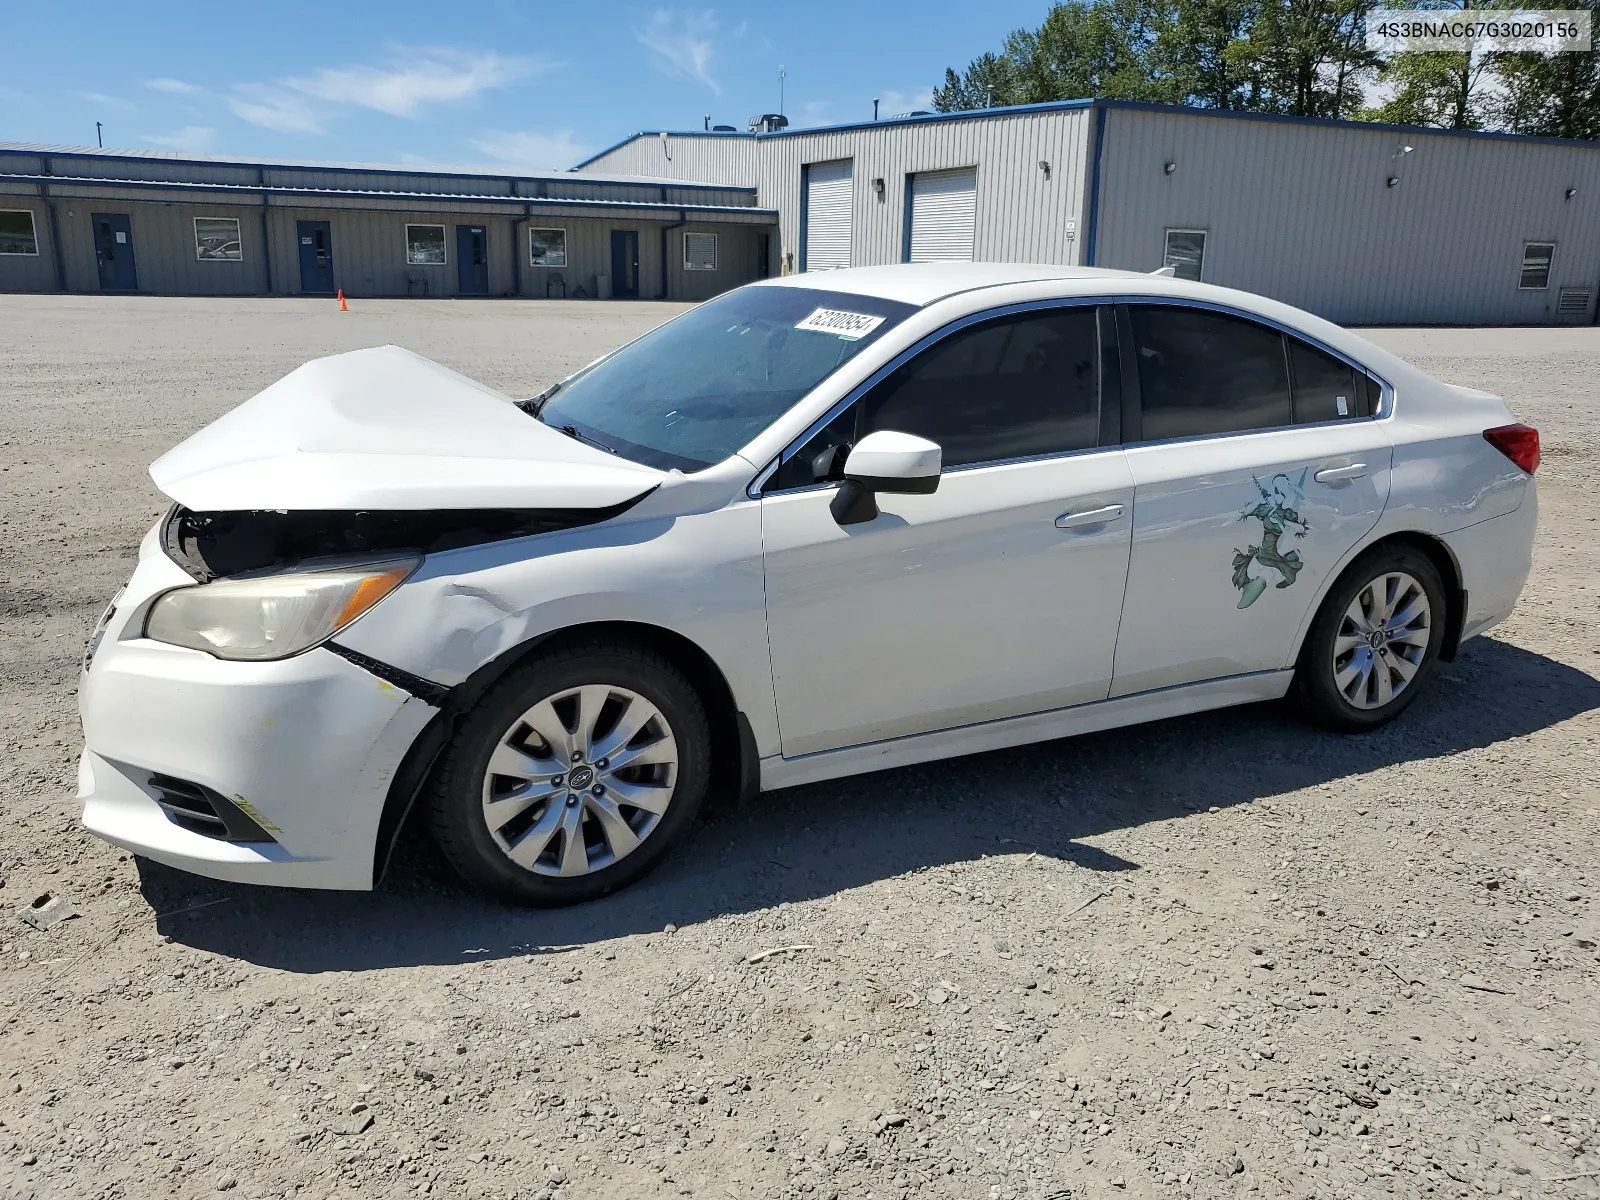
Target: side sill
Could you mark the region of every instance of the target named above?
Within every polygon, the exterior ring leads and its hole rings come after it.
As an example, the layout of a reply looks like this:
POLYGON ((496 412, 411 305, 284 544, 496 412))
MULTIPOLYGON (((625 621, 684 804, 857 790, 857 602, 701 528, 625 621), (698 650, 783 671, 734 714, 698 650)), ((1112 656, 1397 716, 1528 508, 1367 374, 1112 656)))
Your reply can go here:
POLYGON ((1088 733, 1235 705, 1279 699, 1285 695, 1295 674, 1291 669, 1253 673, 1173 687, 1049 711, 788 758, 774 756, 761 760, 761 787, 768 790, 1088 733))

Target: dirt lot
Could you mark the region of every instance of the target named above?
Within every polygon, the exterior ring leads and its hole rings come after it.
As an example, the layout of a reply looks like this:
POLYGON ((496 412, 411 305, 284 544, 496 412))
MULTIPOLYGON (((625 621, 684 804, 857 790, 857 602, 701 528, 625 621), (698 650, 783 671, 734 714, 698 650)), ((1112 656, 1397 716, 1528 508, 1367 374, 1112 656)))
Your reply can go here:
POLYGON ((843 1197, 1600 1196, 1600 786, 1600 510, 1593 489, 1600 462, 1600 330, 1379 331, 1375 338, 1444 378, 1500 392, 1545 433, 1544 510, 1534 576, 1514 618, 1467 649, 1398 725, 1364 739, 1317 734, 1267 705, 769 795, 711 824, 645 885, 604 903, 553 914, 511 911, 466 894, 418 840, 375 895, 296 894, 214 884, 134 861, 81 832, 72 795, 79 737, 73 696, 80 645, 162 503, 144 469, 160 451, 311 356, 391 340, 523 395, 675 310, 650 304, 358 303, 345 315, 328 302, 0 297, 0 952, 0 1196, 275 1197, 843 1197), (39 933, 16 914, 47 890, 83 914, 39 933))

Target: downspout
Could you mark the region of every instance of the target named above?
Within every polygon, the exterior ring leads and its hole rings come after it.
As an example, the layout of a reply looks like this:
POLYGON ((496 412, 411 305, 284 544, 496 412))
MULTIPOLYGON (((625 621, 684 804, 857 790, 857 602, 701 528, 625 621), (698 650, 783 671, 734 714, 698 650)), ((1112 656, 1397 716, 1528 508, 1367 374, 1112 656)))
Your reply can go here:
POLYGON ((670 231, 682 228, 687 224, 686 212, 680 209, 679 220, 675 223, 662 225, 660 231, 661 267, 662 272, 661 289, 657 299, 662 300, 668 299, 668 277, 669 262, 668 258, 669 238, 670 231))
POLYGON ((522 284, 520 266, 521 227, 531 219, 531 203, 524 201, 524 214, 512 222, 513 293, 516 298, 523 298, 522 284))
POLYGON ((1106 106, 1097 99, 1094 104, 1095 118, 1095 144, 1090 183, 1090 199, 1085 244, 1084 266, 1096 266, 1098 222, 1102 157, 1106 119, 1106 106))
POLYGON ((258 168, 258 183, 262 188, 260 218, 265 276, 265 294, 270 296, 273 292, 273 285, 269 228, 269 215, 268 210, 269 196, 265 188, 264 168, 258 168))
MULTIPOLYGON (((59 225, 56 206, 48 191, 48 185, 42 182, 39 185, 39 193, 46 206, 48 215, 53 258, 59 292, 67 293, 67 287, 64 269, 64 261, 59 233, 59 225)), ((53 173, 52 160, 45 157, 42 161, 42 173, 48 175, 53 173)))

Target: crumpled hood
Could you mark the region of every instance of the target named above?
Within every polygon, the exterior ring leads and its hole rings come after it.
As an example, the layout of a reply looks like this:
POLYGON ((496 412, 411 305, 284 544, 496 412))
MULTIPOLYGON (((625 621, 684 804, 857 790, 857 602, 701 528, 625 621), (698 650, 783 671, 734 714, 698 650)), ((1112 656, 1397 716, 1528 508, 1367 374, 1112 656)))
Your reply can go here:
POLYGON ((150 476, 165 494, 194 511, 283 510, 578 509, 610 507, 640 496, 664 480, 663 472, 621 459, 550 428, 516 408, 509 397, 400 347, 386 346, 332 356, 307 363, 191 436, 151 465, 150 476))

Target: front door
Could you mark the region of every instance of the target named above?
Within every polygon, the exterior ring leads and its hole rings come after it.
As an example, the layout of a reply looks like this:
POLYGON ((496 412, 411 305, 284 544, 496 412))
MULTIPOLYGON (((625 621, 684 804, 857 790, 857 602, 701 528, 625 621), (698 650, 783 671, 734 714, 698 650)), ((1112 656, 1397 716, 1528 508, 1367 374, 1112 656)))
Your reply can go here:
POLYGON ((92 216, 100 289, 105 290, 134 290, 138 287, 129 215, 123 214, 108 214, 96 213, 92 216))
POLYGON ((456 230, 457 238, 458 292, 465 295, 486 295, 489 290, 486 227, 479 225, 457 225, 456 230))
POLYGON ((611 234, 612 290, 615 298, 637 298, 639 294, 639 239, 637 230, 613 230, 611 234))
POLYGON ((1134 490, 1125 455, 1101 426, 1097 313, 1077 306, 976 322, 946 336, 901 366, 787 457, 762 496, 763 541, 769 634, 783 755, 789 757, 1103 700, 1108 692, 1128 555, 1134 490), (878 495, 879 517, 841 527, 828 510, 850 443, 877 429, 899 429, 940 443, 945 468, 934 495, 878 495))
POLYGON ((1131 560, 1111 693, 1117 696, 1222 677, 1282 669, 1290 663, 1296 637, 1329 575, 1377 522, 1387 501, 1392 447, 1373 414, 1379 385, 1347 364, 1294 337, 1241 318, 1185 307, 1151 305, 1127 309, 1138 391, 1127 453, 1136 486, 1131 560))
POLYGON ((297 222, 301 292, 308 294, 330 294, 334 292, 334 284, 330 224, 326 221, 302 221, 297 222))

